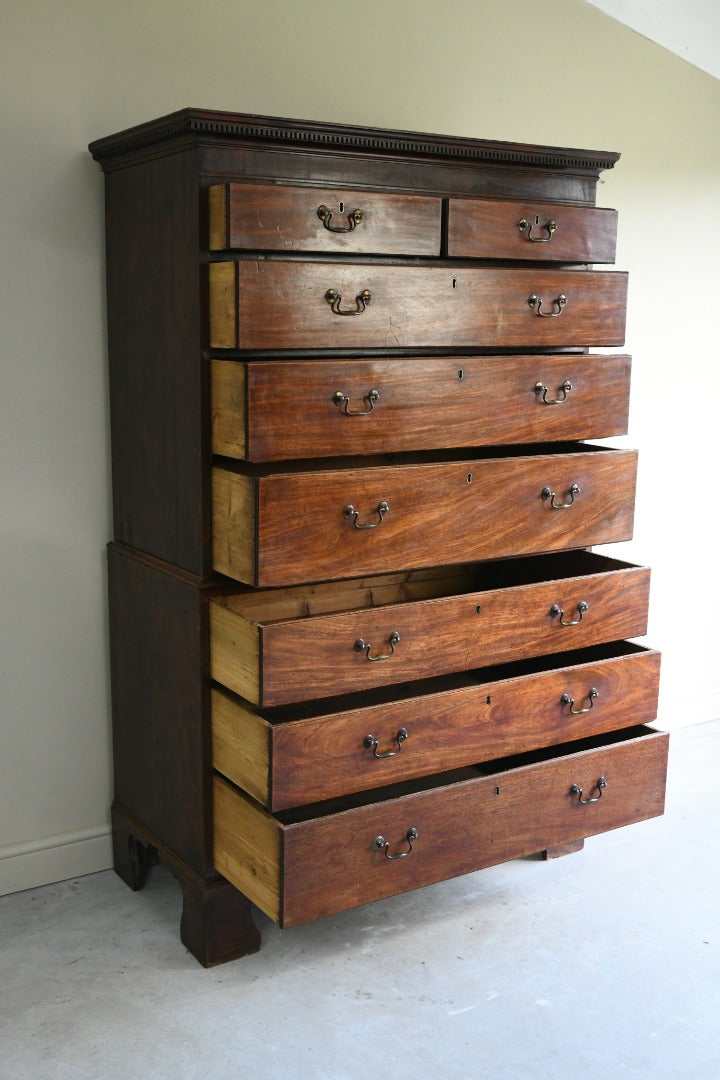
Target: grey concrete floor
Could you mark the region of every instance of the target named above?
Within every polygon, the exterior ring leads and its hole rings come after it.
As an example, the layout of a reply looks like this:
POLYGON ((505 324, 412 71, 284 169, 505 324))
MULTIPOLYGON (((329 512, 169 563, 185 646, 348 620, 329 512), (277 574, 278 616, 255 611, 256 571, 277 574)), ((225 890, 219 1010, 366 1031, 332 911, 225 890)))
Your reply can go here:
POLYGON ((397 1080, 408 1078, 530 1080, 642 1078, 646 1080, 716 1080, 720 1075, 720 720, 672 734, 666 816, 591 839, 582 852, 549 863, 526 858, 283 933, 259 915, 264 947, 254 956, 204 971, 179 942, 180 889, 164 868, 154 868, 144 891, 134 894, 110 871, 0 899, 0 1077, 4 1080, 103 1080, 156 1078, 262 1080, 397 1080))

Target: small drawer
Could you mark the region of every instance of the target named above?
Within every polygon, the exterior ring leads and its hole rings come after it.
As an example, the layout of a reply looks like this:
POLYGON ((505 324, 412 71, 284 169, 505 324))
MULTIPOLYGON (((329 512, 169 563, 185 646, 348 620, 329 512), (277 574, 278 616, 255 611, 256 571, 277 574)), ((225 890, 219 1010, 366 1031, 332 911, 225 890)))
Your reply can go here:
POLYGON ((630 539, 632 534, 637 452, 571 443, 525 447, 520 451, 493 449, 468 459, 450 452, 413 463, 399 454, 383 465, 384 459, 339 459, 331 471, 307 461, 292 469, 280 465, 215 467, 212 476, 214 569, 253 586, 273 587, 487 559, 565 550, 630 539))
POLYGON ((591 355, 421 358, 335 361, 211 361, 213 450, 216 454, 253 461, 356 455, 452 447, 497 445, 604 438, 627 433, 631 361, 629 356, 591 355))
POLYGON ((440 254, 442 201, 436 197, 364 191, 352 191, 296 186, 231 183, 209 187, 209 247, 211 251, 248 249, 309 252, 431 256, 440 254))
POLYGON ((616 346, 624 344, 627 274, 620 272, 561 269, 476 268, 430 265, 410 266, 277 260, 213 262, 209 267, 210 313, 210 346, 217 349, 244 350, 461 348, 616 346))
POLYGON ((667 735, 641 726, 623 731, 415 782, 411 787, 399 785, 357 797, 271 816, 219 776, 214 778, 214 858, 216 869, 281 926, 291 926, 518 857, 545 850, 663 813, 668 743, 667 735))
POLYGON ((251 703, 264 708, 426 678, 575 649, 646 634, 650 570, 583 550, 498 563, 419 571, 373 578, 219 597, 210 602, 211 677, 251 703))
POLYGON ((542 204, 486 199, 468 199, 450 198, 448 213, 448 253, 449 257, 554 261, 572 263, 613 263, 615 259, 617 228, 617 214, 616 210, 554 203, 542 204))
POLYGON ((218 688, 212 691, 213 767, 273 811, 336 797, 468 765, 654 720, 657 713, 660 654, 632 643, 616 642, 567 653, 479 670, 467 676, 442 677, 392 691, 366 693, 360 701, 345 697, 316 705, 310 716, 307 709, 274 710, 263 715, 218 688))

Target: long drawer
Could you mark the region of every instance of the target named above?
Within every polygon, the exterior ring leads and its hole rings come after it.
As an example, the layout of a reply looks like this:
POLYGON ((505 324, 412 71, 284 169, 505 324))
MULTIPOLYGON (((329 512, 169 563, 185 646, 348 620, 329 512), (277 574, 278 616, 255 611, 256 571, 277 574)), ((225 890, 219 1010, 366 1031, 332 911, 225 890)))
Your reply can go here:
POLYGON ((222 778, 214 777, 214 857, 216 869, 280 925, 290 926, 511 859, 567 843, 663 813, 668 736, 642 727, 545 750, 520 759, 504 759, 441 777, 430 777, 405 789, 401 785, 363 796, 362 805, 350 797, 336 803, 270 815, 222 778))
POLYGON ((358 348, 571 347, 623 345, 628 274, 621 272, 556 269, 471 268, 460 266, 410 266, 250 259, 209 264, 210 347, 220 349, 354 349, 358 348))
POLYGON ((472 257, 588 263, 613 263, 615 258, 617 227, 617 214, 616 210, 554 203, 541 204, 507 200, 450 198, 448 210, 448 234, 447 249, 449 257, 472 257))
POLYGON ((330 470, 304 461, 298 469, 284 471, 282 466, 242 466, 213 468, 213 557, 215 570, 254 586, 278 586, 519 555, 564 550, 629 539, 632 534, 637 453, 572 443, 531 447, 462 459, 453 454, 412 465, 399 455, 383 466, 370 459, 330 470))
POLYGON ((504 356, 310 361, 211 361, 213 452, 223 456, 258 461, 352 455, 466 446, 480 446, 603 438, 627 433, 631 362, 627 355, 504 356))
POLYGON ((212 693, 213 767, 271 810, 283 809, 501 757, 654 720, 657 713, 660 654, 631 643, 617 642, 569 653, 475 671, 466 676, 445 677, 352 699, 345 697, 316 705, 312 714, 307 707, 259 713, 218 687, 212 693))
POLYGON ((231 183, 209 187, 209 250, 254 249, 260 250, 431 256, 440 254, 442 199, 428 196, 342 190, 302 186, 241 183, 231 183))
POLYGON ((267 707, 350 692, 569 650, 646 634, 650 570, 585 550, 488 564, 414 572, 342 582, 217 597, 210 602, 211 677, 251 703, 267 707))

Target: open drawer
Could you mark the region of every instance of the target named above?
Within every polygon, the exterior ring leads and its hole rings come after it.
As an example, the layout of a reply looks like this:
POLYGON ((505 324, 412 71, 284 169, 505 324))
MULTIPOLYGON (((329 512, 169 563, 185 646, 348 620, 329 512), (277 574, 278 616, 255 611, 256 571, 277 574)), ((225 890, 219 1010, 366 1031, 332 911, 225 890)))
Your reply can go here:
POLYGON ((554 847, 663 813, 668 743, 668 735, 640 727, 511 759, 506 759, 365 796, 361 805, 349 797, 333 805, 285 812, 273 817, 220 777, 214 779, 214 856, 216 869, 281 926, 291 926, 517 857, 554 847))
POLYGON ((474 448, 471 456, 460 450, 419 454, 256 465, 234 463, 212 469, 213 529, 213 569, 253 586, 271 587, 394 572, 400 570, 574 549, 625 540, 632 536, 637 460, 636 451, 573 442, 514 447, 474 448))
POLYGON ((583 550, 487 564, 422 571, 364 579, 218 597, 210 603, 211 673, 215 680, 253 704, 267 707, 430 677, 642 635, 646 632, 650 570, 583 550))
POLYGON ((526 751, 655 720, 657 712, 660 653, 632 643, 616 642, 567 653, 493 667, 458 676, 448 676, 385 690, 327 700, 311 706, 256 712, 238 699, 215 687, 211 697, 213 767, 270 809, 279 810, 526 751))

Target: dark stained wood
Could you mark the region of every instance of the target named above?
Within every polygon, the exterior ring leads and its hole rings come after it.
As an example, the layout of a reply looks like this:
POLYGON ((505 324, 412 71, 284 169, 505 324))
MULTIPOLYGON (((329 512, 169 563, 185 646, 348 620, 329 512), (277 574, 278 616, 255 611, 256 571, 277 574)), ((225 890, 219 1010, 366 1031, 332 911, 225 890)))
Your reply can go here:
POLYGON ((617 735, 606 736, 584 750, 581 743, 543 754, 534 763, 481 768, 481 775, 460 772, 457 782, 405 794, 388 789, 385 799, 320 817, 280 817, 282 853, 283 906, 279 922, 286 927, 511 859, 564 844, 663 813, 668 735, 641 728, 617 735), (388 841, 390 854, 408 849, 406 834, 411 827, 419 833, 410 856, 390 862, 373 844, 378 835, 388 841), (575 783, 588 795, 602 775, 608 783, 599 802, 583 806, 570 791, 575 783))
POLYGON ((216 349, 294 349, 515 347, 606 346, 624 344, 627 274, 620 272, 573 270, 470 268, 459 266, 395 266, 368 264, 305 263, 281 261, 241 261, 237 263, 238 317, 221 320, 213 309, 217 294, 215 280, 210 277, 210 304, 214 335, 209 343, 216 349), (357 312, 352 316, 337 315, 325 298, 330 289, 341 297, 340 311, 357 312), (527 303, 532 295, 541 298, 544 317, 527 303), (367 290, 372 298, 363 311, 357 298, 367 290), (562 294, 568 299, 562 310, 555 302, 562 294), (557 317, 547 314, 561 309, 557 317))
MULTIPOLYGON (((632 530, 637 455, 634 451, 590 450, 582 446, 572 452, 487 459, 470 459, 446 463, 351 468, 335 473, 323 470, 260 476, 255 479, 258 493, 257 570, 251 584, 267 587, 389 571, 575 548, 630 539, 632 530), (554 510, 540 494, 547 485, 556 493, 556 502, 565 503, 573 483, 581 490, 570 508, 554 510), (380 519, 376 509, 384 500, 389 508, 378 527, 358 530, 343 509, 350 504, 358 511, 358 524, 370 524, 380 519)), ((230 555, 233 547, 232 497, 227 505, 230 555)), ((234 576, 236 563, 231 559, 228 565, 216 561, 216 569, 234 576)), ((253 541, 238 533, 237 544, 244 546, 253 541)), ((216 506, 216 522, 222 521, 225 507, 216 506)))
POLYGON ((198 305, 198 258, 199 210, 193 155, 188 153, 165 157, 106 176, 107 286, 112 444, 114 538, 198 574, 209 568, 209 533, 206 522, 209 499, 208 476, 209 434, 207 370, 202 357, 201 311, 198 305), (158 311, 172 311, 172 317, 158 319, 158 311))
MULTIPOLYGON (((650 723, 656 718, 661 654, 620 643, 613 648, 601 647, 537 663, 532 674, 514 674, 515 664, 488 674, 481 670, 464 679, 441 679, 394 700, 324 712, 308 718, 271 724, 268 734, 271 742, 270 808, 275 811, 434 773, 623 728, 636 723, 650 723), (393 758, 378 758, 363 743, 369 733, 379 742, 378 753, 398 750, 396 735, 403 728, 409 734, 393 758), (575 716, 560 699, 568 692, 577 710, 590 707, 589 689, 599 691, 589 711, 575 716)), ((240 781, 225 768, 230 780, 240 781)))
POLYGON ((631 358, 621 355, 566 355, 562 356, 467 357, 265 362, 212 361, 214 416, 223 418, 223 432, 234 432, 236 441, 247 430, 247 448, 229 445, 227 436, 216 439, 215 452, 256 461, 440 448, 602 438, 627 433, 631 358), (564 398, 561 405, 546 404, 536 386, 540 382, 547 388, 546 398, 551 401, 564 398), (347 399, 347 411, 365 412, 354 417, 333 400, 338 392, 347 399), (573 388, 567 394, 560 388, 568 380, 573 388), (372 390, 379 395, 370 412, 372 390))
MULTIPOLYGON (((281 251, 317 251, 336 254, 353 253, 435 256, 440 255, 442 206, 440 198, 335 189, 233 183, 219 189, 226 199, 223 216, 221 200, 213 198, 211 202, 210 229, 212 237, 216 217, 225 216, 226 237, 223 243, 211 244, 211 250, 234 249, 251 249, 281 251), (326 216, 327 226, 318 214, 320 207, 326 207, 332 216, 326 216), (362 218, 351 225, 350 216, 359 211, 362 218)), ((213 196, 218 189, 211 189, 213 196)))
POLYGON ((173 113, 93 141, 89 146, 90 152, 108 168, 113 167, 114 159, 153 148, 179 139, 201 141, 206 135, 234 146, 271 145, 276 149, 286 142, 301 149, 304 157, 309 147, 322 152, 316 157, 320 160, 330 151, 337 148, 354 153, 360 151, 366 156, 453 159, 475 163, 484 161, 506 164, 523 169, 528 167, 582 171, 597 175, 599 171, 613 167, 621 155, 613 152, 577 149, 392 130, 361 126, 190 108, 184 108, 173 113))
POLYGON ((134 891, 143 887, 150 868, 160 861, 167 865, 181 886, 183 897, 180 931, 181 941, 205 967, 213 966, 258 951, 261 937, 254 921, 251 903, 232 885, 215 873, 203 877, 195 872, 168 849, 130 814, 116 802, 112 809, 115 870, 134 891), (127 852, 134 867, 128 877, 127 852))
POLYGON ((204 720, 208 713, 207 660, 207 600, 211 587, 170 566, 156 564, 112 543, 108 553, 109 583, 111 684, 113 711, 113 744, 115 801, 189 868, 201 875, 212 873, 211 816, 207 798, 209 787, 209 742, 204 720))
MULTIPOLYGON (((257 705, 264 707, 398 683, 535 656, 551 654, 646 634, 650 571, 585 553, 575 577, 553 579, 557 558, 540 558, 525 579, 522 562, 516 567, 521 584, 512 584, 512 575, 500 571, 505 583, 493 589, 493 566, 489 567, 480 583, 479 574, 468 571, 466 588, 453 577, 445 586, 441 580, 427 599, 382 603, 383 590, 369 586, 354 599, 348 590, 341 603, 350 609, 313 615, 313 598, 308 590, 307 615, 281 616, 282 606, 273 605, 273 593, 267 594, 266 613, 248 617, 259 626, 260 637, 257 705), (393 632, 401 636, 389 660, 372 662, 353 648, 359 638, 371 644, 372 656, 384 651, 393 632), (563 610, 563 621, 578 623, 569 627, 551 613, 554 605, 563 610), (588 606, 580 621, 577 607, 580 603, 588 606)), ((242 604, 229 595, 210 602, 244 619, 242 604)), ((226 686, 245 697, 250 697, 243 684, 226 678, 226 686)), ((243 668, 250 660, 238 645, 237 665, 243 668)))
POLYGON ((448 243, 447 252, 450 257, 467 257, 588 263, 613 263, 615 259, 617 224, 617 211, 606 209, 513 201, 478 199, 450 199, 448 210, 448 243), (519 222, 527 222, 528 227, 519 228, 519 222))

